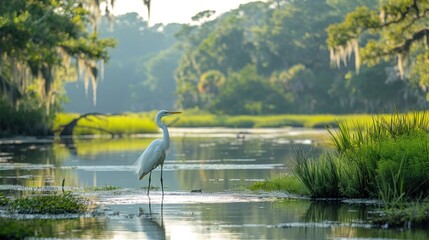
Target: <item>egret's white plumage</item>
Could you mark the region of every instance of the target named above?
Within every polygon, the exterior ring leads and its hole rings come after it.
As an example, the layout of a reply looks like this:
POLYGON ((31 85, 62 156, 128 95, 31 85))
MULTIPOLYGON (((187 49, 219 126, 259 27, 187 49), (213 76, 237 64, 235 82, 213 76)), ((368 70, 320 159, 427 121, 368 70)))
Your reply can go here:
POLYGON ((138 174, 140 180, 151 171, 157 167, 157 166, 162 165, 165 159, 167 149, 163 149, 162 143, 162 139, 156 139, 150 144, 139 158, 137 161, 140 163, 137 174, 138 174))
POLYGON ((162 129, 163 133, 163 138, 154 140, 145 150, 135 163, 136 167, 136 172, 138 175, 139 180, 149 173, 149 183, 147 195, 149 195, 150 184, 151 180, 151 173, 156 167, 161 166, 161 182, 162 192, 164 195, 163 187, 163 183, 162 172, 163 164, 167 154, 170 144, 169 133, 167 127, 161 120, 162 117, 167 116, 173 114, 178 114, 182 112, 173 112, 162 110, 157 113, 155 120, 157 125, 162 129))

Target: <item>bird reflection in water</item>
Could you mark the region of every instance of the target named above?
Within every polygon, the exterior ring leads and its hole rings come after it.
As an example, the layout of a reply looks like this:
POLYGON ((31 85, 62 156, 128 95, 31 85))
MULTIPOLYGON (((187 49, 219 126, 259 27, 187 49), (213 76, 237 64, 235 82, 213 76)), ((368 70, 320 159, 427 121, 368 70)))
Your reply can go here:
POLYGON ((164 196, 162 196, 161 201, 160 208, 160 212, 152 212, 151 198, 149 196, 148 199, 148 212, 146 211, 141 207, 139 209, 139 216, 143 230, 143 232, 147 235, 147 239, 167 239, 165 228, 163 220, 163 204, 164 196))

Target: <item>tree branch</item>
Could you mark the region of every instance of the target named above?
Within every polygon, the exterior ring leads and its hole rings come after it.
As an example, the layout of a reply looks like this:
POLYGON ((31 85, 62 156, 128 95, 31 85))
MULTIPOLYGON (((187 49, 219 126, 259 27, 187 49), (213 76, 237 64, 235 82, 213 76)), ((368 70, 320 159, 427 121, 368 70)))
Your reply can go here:
POLYGON ((419 8, 416 0, 413 1, 415 2, 404 10, 406 11, 400 12, 400 18, 384 23, 379 26, 381 28, 391 26, 389 25, 400 23, 405 20, 406 17, 414 10, 416 14, 414 19, 411 21, 413 22, 426 16, 426 15, 429 11, 429 9, 426 9, 424 10, 422 15, 420 15, 420 10, 419 8))
POLYGON ((397 46, 392 50, 395 52, 401 53, 408 52, 413 42, 423 39, 425 36, 429 37, 429 28, 426 27, 414 33, 411 38, 406 39, 403 43, 403 44, 397 46))

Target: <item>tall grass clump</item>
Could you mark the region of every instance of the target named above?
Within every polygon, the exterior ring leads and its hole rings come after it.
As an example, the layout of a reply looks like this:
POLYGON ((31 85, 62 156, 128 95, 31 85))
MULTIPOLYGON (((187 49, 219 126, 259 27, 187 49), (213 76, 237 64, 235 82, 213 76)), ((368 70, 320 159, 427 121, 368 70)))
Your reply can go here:
POLYGON ((428 135, 429 120, 427 112, 415 112, 407 114, 393 114, 389 116, 374 117, 371 124, 363 125, 356 122, 350 125, 345 122, 339 123, 338 129, 329 131, 336 152, 323 155, 316 160, 298 153, 296 166, 294 171, 307 187, 313 197, 355 197, 366 198, 370 197, 382 199, 387 205, 400 206, 408 199, 415 199, 429 194, 429 150, 428 135), (325 184, 332 184, 330 188, 325 184))
POLYGON ((331 154, 325 154, 321 156, 317 159, 311 157, 308 151, 306 151, 303 149, 298 149, 296 152, 296 163, 293 169, 294 172, 299 178, 308 190, 311 196, 321 198, 336 197, 334 198, 340 197, 340 193, 338 187, 340 178, 339 177, 339 171, 337 161, 331 154))

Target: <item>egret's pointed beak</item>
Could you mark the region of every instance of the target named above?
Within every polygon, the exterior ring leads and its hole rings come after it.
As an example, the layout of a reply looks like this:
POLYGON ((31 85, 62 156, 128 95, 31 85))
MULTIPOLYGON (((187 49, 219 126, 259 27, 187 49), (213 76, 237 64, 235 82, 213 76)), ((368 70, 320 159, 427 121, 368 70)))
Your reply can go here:
POLYGON ((170 111, 166 113, 170 114, 180 114, 183 112, 175 111, 170 111))

